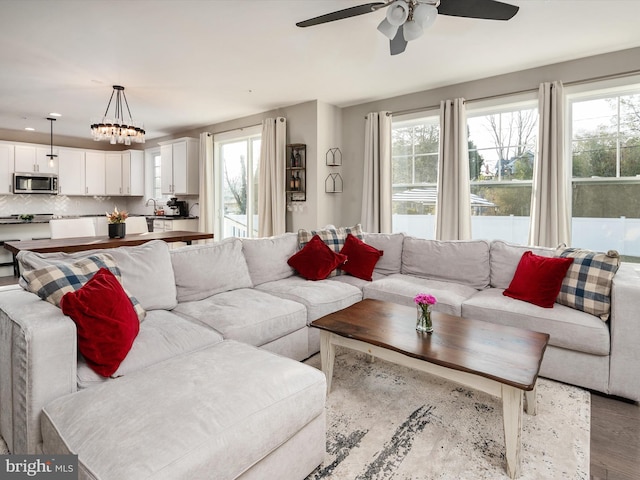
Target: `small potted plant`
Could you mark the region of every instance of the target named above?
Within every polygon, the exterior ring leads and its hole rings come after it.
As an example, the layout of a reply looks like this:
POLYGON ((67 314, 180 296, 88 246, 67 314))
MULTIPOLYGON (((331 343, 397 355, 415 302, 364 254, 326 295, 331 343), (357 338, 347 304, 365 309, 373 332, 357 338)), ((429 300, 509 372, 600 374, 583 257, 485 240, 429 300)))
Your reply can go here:
POLYGON ((110 238, 124 238, 126 234, 126 225, 125 221, 129 214, 125 211, 118 211, 117 205, 112 213, 105 213, 108 221, 108 234, 110 238))

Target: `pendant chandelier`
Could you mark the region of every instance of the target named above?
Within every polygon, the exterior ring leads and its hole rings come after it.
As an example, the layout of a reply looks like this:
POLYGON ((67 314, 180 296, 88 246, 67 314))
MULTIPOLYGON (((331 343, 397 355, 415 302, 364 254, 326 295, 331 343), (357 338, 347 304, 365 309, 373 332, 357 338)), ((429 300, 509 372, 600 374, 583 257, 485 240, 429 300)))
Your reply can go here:
POLYGON ((47 116, 47 120, 50 121, 50 127, 51 125, 50 132, 50 153, 45 156, 49 158, 49 167, 54 167, 55 163, 55 159, 58 155, 53 153, 53 124, 56 120, 56 118, 48 117, 47 116))
POLYGON ((145 143, 145 131, 140 123, 139 126, 134 123, 124 91, 124 86, 114 85, 112 93, 103 118, 98 122, 92 122, 91 128, 92 136, 95 141, 108 141, 112 144, 120 144, 131 145, 131 143, 145 143), (115 112, 114 116, 110 118, 108 113, 111 104, 115 96, 115 112), (126 123, 124 118, 123 99, 126 106, 129 117, 126 123))

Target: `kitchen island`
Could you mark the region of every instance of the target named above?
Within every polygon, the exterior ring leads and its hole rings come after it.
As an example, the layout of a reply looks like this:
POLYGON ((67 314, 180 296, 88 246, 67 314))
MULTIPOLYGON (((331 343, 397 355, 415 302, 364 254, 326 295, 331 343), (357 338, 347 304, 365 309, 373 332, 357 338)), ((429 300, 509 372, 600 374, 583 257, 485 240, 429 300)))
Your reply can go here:
POLYGON ((130 234, 122 238, 111 238, 107 236, 85 237, 77 237, 53 239, 10 241, 4 243, 4 248, 13 254, 13 261, 14 275, 19 276, 18 264, 16 257, 20 251, 27 250, 42 253, 58 252, 69 253, 88 250, 113 248, 123 246, 136 246, 154 240, 162 240, 169 243, 176 242, 184 242, 189 245, 196 240, 206 240, 213 239, 214 235, 210 233, 185 231, 167 231, 163 232, 151 232, 139 234, 130 234))

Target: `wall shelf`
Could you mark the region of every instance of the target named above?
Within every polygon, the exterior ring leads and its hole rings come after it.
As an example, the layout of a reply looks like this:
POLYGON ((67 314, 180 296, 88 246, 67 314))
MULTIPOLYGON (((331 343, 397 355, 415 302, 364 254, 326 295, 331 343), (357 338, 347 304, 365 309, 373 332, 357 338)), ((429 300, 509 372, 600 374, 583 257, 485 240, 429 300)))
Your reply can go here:
POLYGON ((288 202, 302 202, 306 201, 306 144, 287 144, 286 148, 285 191, 288 202))
POLYGON ((339 173, 332 173, 328 175, 325 181, 325 193, 343 193, 343 179, 339 173))
POLYGON ((330 148, 327 152, 325 158, 327 166, 342 166, 342 154, 339 148, 330 148))

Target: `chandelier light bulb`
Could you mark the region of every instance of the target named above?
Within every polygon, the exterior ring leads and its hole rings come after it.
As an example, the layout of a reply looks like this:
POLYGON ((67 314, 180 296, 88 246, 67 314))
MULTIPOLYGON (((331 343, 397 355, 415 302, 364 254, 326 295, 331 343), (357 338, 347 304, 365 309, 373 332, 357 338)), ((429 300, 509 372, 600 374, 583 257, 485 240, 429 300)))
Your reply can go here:
POLYGON ((131 145, 132 141, 136 143, 145 143, 145 132, 143 128, 135 126, 124 91, 124 87, 116 85, 114 85, 112 94, 108 104, 104 115, 100 121, 92 121, 91 130, 94 141, 108 141, 112 144, 121 143, 119 144, 131 145), (115 94, 115 115, 112 120, 107 116, 113 99, 115 94), (125 105, 129 116, 128 122, 125 122, 124 115, 124 109, 125 105))
POLYGON ((392 25, 398 27, 404 23, 407 19, 409 15, 409 5, 403 0, 397 0, 388 7, 386 15, 386 20, 392 25))
POLYGON ((396 36, 399 27, 391 24, 385 17, 382 21, 377 28, 378 30, 391 40, 396 36))
POLYGON ((403 29, 403 33, 404 39, 408 42, 416 39, 420 37, 424 32, 422 27, 416 20, 412 20, 405 23, 403 29))
POLYGON ((438 13, 437 9, 434 5, 424 4, 420 3, 413 8, 413 20, 421 26, 423 30, 429 28, 435 21, 437 17, 438 13))

